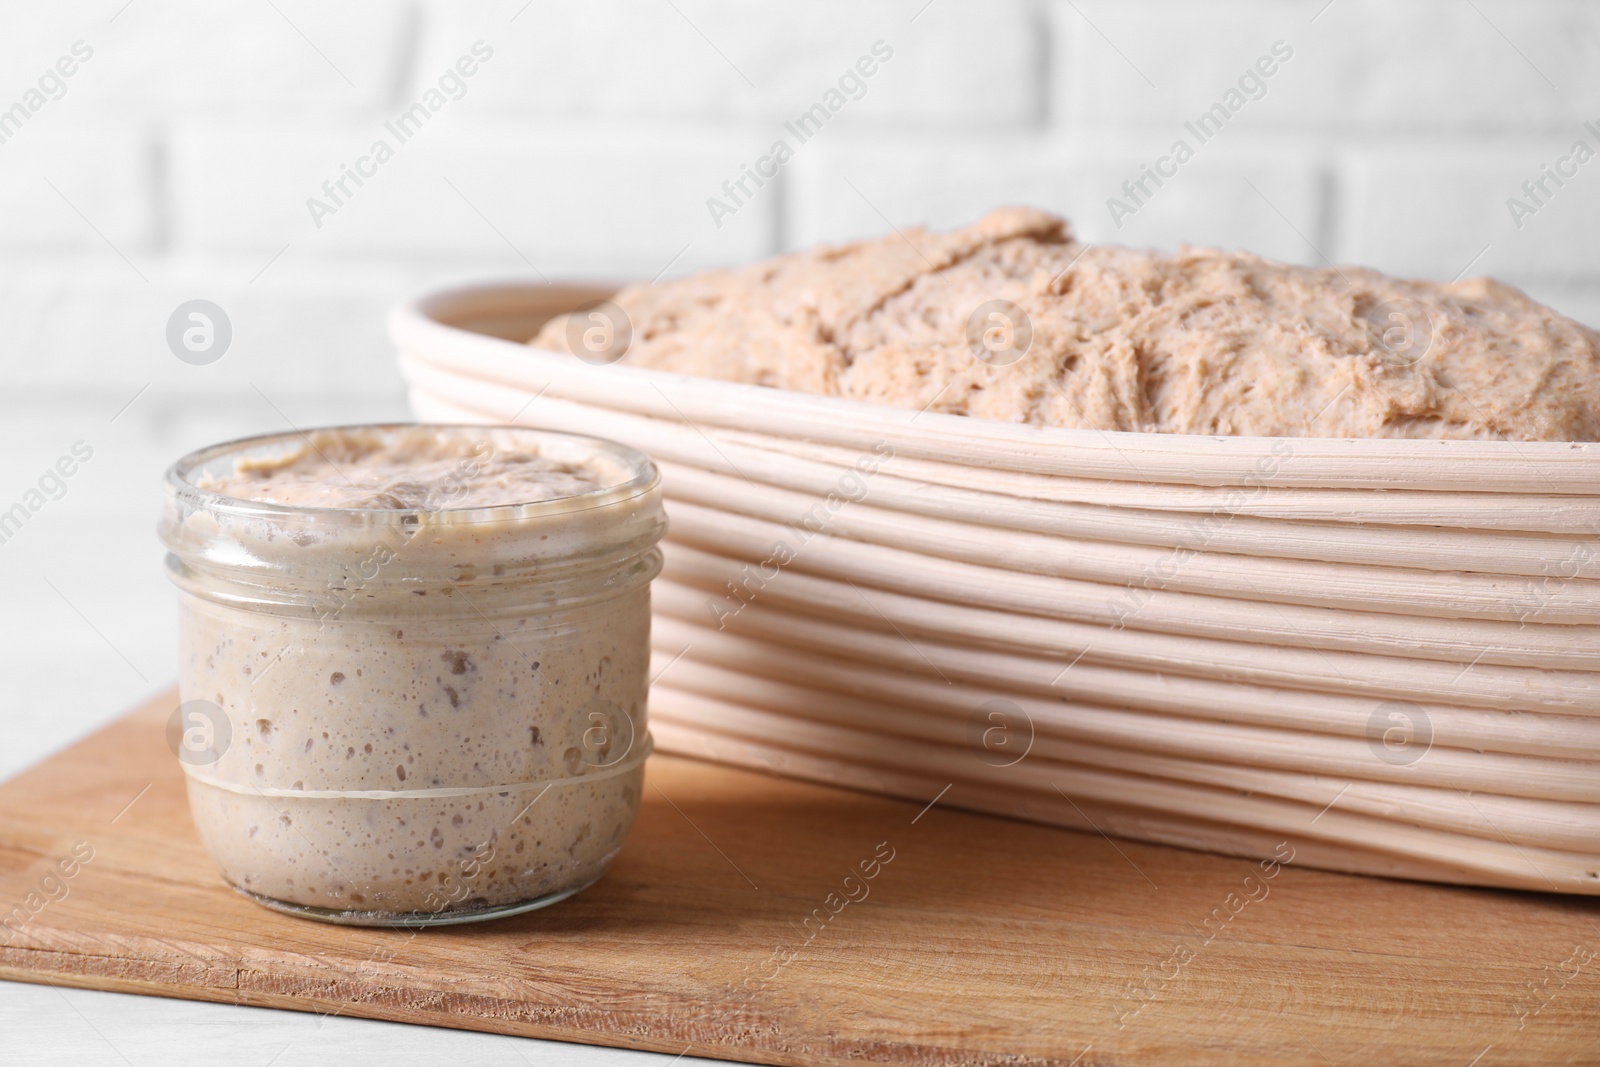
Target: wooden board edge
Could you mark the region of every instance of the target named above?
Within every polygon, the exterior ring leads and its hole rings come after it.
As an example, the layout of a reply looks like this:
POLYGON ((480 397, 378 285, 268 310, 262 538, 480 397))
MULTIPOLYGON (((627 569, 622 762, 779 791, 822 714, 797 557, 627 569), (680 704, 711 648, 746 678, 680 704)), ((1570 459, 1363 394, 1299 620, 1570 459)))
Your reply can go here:
MULTIPOLYGON (((772 1050, 741 1047, 725 1048, 619 1034, 615 1035, 522 1022, 509 1018, 494 1018, 415 1007, 387 1007, 377 1003, 325 999, 285 993, 115 977, 98 971, 64 971, 42 966, 20 966, 5 961, 5 954, 38 950, 9 950, 0 953, 0 980, 93 991, 112 992, 238 1006, 297 1011, 322 1016, 344 1016, 415 1025, 659 1053, 674 1056, 685 1054, 740 1063, 758 1062, 779 1067, 810 1067, 820 1062, 847 1064, 859 1061, 842 1059, 821 1061, 807 1057, 793 1057, 772 1050)), ((38 955, 71 955, 81 959, 103 959, 123 965, 138 961, 38 951, 38 955)), ((158 961, 142 961, 163 967, 158 961)))
MULTIPOLYGON (((1003 1061, 1042 1067, 1093 1067, 1100 1061, 1071 1060, 1065 1057, 1015 1057, 997 1050, 978 1050, 924 1045, 842 1046, 831 1052, 791 1052, 764 1044, 702 1045, 684 1037, 664 1038, 519 1021, 510 1014, 527 1002, 474 994, 475 1000, 506 1007, 506 1014, 487 1014, 442 1010, 415 1004, 388 1005, 373 1000, 333 999, 300 993, 276 993, 241 984, 237 976, 253 972, 271 984, 282 977, 245 967, 235 967, 235 984, 188 984, 156 978, 131 978, 113 973, 143 964, 153 972, 171 971, 172 962, 41 949, 0 947, 0 980, 67 988, 337 1016, 656 1053, 780 1067, 858 1067, 862 1062, 893 1063, 926 1062, 956 1064, 1003 1061), (69 960, 81 966, 66 970, 52 962, 69 960)), ((407 990, 388 985, 370 984, 371 993, 405 995, 407 990)), ((429 991, 442 1000, 450 996, 440 991, 429 991)))

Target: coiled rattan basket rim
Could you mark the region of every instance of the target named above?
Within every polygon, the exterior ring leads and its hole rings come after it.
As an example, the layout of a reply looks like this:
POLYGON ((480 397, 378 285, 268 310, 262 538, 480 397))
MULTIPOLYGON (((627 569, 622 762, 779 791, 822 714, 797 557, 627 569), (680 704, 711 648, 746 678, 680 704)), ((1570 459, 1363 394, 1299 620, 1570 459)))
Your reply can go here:
POLYGON ((1600 494, 1600 443, 1212 436, 1036 427, 684 375, 623 364, 597 365, 521 343, 548 316, 600 301, 615 291, 616 285, 485 282, 429 292, 400 303, 391 313, 390 334, 408 358, 527 387, 644 414, 733 430, 759 425, 765 432, 867 449, 883 441, 900 452, 982 467, 1118 481, 1198 485, 1248 485, 1558 495, 1600 494))

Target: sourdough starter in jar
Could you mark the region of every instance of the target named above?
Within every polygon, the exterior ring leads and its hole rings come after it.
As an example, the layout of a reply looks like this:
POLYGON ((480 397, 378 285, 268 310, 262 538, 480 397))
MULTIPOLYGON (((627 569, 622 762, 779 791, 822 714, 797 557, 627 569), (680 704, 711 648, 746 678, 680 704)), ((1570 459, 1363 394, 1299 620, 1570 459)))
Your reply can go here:
POLYGON ((229 882, 266 905, 334 921, 365 923, 452 922, 508 914, 558 900, 597 880, 615 856, 635 818, 649 743, 646 715, 650 580, 660 568, 657 542, 664 528, 656 470, 642 454, 605 441, 511 428, 390 426, 347 428, 248 440, 195 453, 169 471, 163 534, 171 575, 181 591, 181 741, 204 736, 200 747, 179 744, 199 835, 229 882))

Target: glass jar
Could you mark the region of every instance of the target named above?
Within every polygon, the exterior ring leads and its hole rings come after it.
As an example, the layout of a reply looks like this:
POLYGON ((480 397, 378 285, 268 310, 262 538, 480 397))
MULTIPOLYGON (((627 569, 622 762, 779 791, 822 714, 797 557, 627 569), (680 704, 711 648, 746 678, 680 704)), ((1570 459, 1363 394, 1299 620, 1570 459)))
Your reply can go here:
MULTIPOLYGON (((298 915, 356 925, 444 924, 503 916, 554 903, 597 881, 617 853, 635 817, 651 743, 646 716, 649 652, 649 584, 662 565, 657 543, 665 529, 657 468, 639 451, 597 439, 508 427, 380 426, 318 432, 375 434, 382 441, 426 431, 473 441, 472 454, 512 449, 598 472, 596 490, 525 504, 453 508, 450 481, 430 486, 422 507, 295 507, 227 496, 201 487, 245 463, 268 462, 315 444, 301 433, 253 438, 193 452, 168 470, 161 531, 170 576, 180 591, 180 704, 168 733, 185 769, 191 812, 202 841, 228 883, 263 905, 298 915)), ((462 455, 461 485, 471 480, 470 456, 462 455)))

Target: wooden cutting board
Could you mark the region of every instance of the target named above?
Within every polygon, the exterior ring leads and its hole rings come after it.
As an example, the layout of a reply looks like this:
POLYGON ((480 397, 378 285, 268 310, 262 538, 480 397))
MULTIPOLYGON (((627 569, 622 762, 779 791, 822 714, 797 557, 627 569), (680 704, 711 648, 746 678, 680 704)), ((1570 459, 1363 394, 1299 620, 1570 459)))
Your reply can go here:
POLYGON ((13 926, 0 929, 0 977, 365 1017, 777 1064, 889 1063, 1224 1064, 1600 1064, 1600 901, 1364 879, 1281 866, 1269 878, 1257 864, 873 797, 670 757, 653 757, 638 825, 611 873, 587 893, 544 911, 494 923, 417 932, 339 928, 276 915, 231 892, 214 873, 189 823, 179 770, 162 737, 175 697, 168 694, 0 787, 0 900, 13 926))

